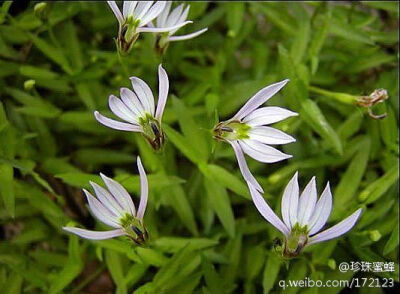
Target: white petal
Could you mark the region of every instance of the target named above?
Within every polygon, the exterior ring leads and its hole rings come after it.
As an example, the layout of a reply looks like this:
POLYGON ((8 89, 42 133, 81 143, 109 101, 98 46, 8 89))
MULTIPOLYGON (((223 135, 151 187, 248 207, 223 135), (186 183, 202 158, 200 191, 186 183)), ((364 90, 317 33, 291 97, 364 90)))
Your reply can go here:
POLYGON ((288 228, 291 229, 297 222, 297 213, 299 196, 298 173, 296 172, 288 184, 285 188, 282 199, 281 206, 282 218, 288 228))
POLYGON ((148 194, 148 182, 145 170, 144 169, 139 156, 137 158, 137 163, 140 176, 140 184, 141 190, 140 197, 140 201, 137 214, 137 218, 141 220, 142 220, 147 206, 148 194))
POLYGON ((132 77, 130 78, 132 85, 133 89, 143 106, 146 112, 154 116, 154 109, 155 107, 154 102, 154 98, 151 90, 147 84, 142 80, 136 77, 132 77))
POLYGON ((109 100, 109 106, 112 112, 117 116, 126 121, 134 124, 138 124, 139 120, 137 116, 123 103, 120 99, 113 95, 110 95, 109 100))
POLYGON ((171 13, 170 13, 165 26, 172 26, 178 23, 179 17, 180 17, 183 10, 184 4, 181 4, 179 5, 173 9, 171 13))
POLYGON ((351 229, 352 229, 355 224, 357 221, 362 209, 358 209, 358 210, 348 217, 332 227, 313 236, 309 239, 308 244, 309 245, 332 239, 342 235, 346 233, 351 229))
POLYGON ((245 117, 243 118, 243 122, 244 122, 251 126, 255 126, 271 124, 277 122, 281 121, 289 117, 299 115, 296 113, 291 111, 284 108, 271 106, 272 107, 263 107, 255 110, 245 117))
POLYGON ((97 219, 104 223, 105 224, 115 228, 120 228, 120 225, 118 221, 118 217, 115 215, 102 204, 95 197, 90 194, 87 190, 83 189, 88 201, 89 207, 91 211, 97 219))
POLYGON ((239 141, 240 145, 245 153, 254 159, 261 162, 266 163, 272 163, 287 159, 292 157, 292 156, 284 153, 272 147, 254 140, 245 139, 239 141))
POLYGON ((234 119, 241 120, 241 119, 249 114, 257 108, 264 103, 286 85, 286 84, 289 80, 287 79, 282 81, 268 86, 262 89, 258 92, 251 98, 247 101, 247 102, 236 114, 232 119, 234 119))
POLYGON ((187 17, 189 13, 190 7, 190 5, 187 5, 187 6, 179 18, 176 23, 180 23, 186 21, 187 17))
POLYGON ((133 15, 133 13, 137 4, 137 1, 123 1, 123 14, 126 19, 129 16, 133 15))
POLYGON ((332 195, 330 190, 329 183, 328 183, 325 188, 315 207, 314 213, 313 214, 309 222, 309 235, 313 235, 319 231, 325 224, 328 219, 331 212, 332 206, 332 195))
POLYGON ((160 64, 158 69, 159 81, 159 95, 157 107, 155 117, 159 122, 161 124, 162 117, 166 103, 168 95, 169 87, 169 83, 168 76, 166 72, 163 68, 161 64, 160 64))
POLYGON ((140 23, 140 27, 144 26, 155 18, 162 12, 164 8, 166 3, 163 1, 157 1, 148 11, 141 20, 140 23))
POLYGON ((286 226, 279 218, 270 207, 262 196, 252 185, 248 185, 253 201, 257 209, 264 218, 276 228, 280 231, 286 236, 290 235, 290 231, 286 226))
POLYGON ((171 27, 155 28, 141 27, 137 29, 138 34, 139 33, 142 32, 150 32, 157 33, 168 32, 174 30, 175 30, 186 25, 190 23, 192 23, 192 21, 185 21, 185 22, 177 24, 177 25, 171 27))
POLYGON ((194 38, 203 33, 207 31, 208 29, 209 28, 205 28, 203 29, 198 31, 190 34, 179 36, 174 36, 168 37, 169 42, 178 41, 186 40, 194 38))
POLYGON ((163 10, 158 16, 156 22, 156 26, 159 27, 165 27, 165 24, 171 7, 172 1, 167 1, 163 10))
POLYGON ((301 195, 299 200, 298 215, 298 221, 301 226, 309 225, 309 221, 314 211, 315 206, 317 199, 317 194, 315 177, 313 177, 307 185, 303 191, 301 195))
POLYGON ((92 240, 101 240, 108 239, 124 235, 125 234, 123 230, 121 229, 112 230, 108 231, 93 231, 79 228, 71 227, 63 227, 63 230, 70 232, 83 238, 89 239, 92 240))
POLYGON ((133 15, 134 19, 140 19, 140 20, 144 18, 144 16, 148 11, 152 5, 154 1, 139 1, 139 2, 135 10, 133 15))
POLYGON ((120 10, 117 5, 115 1, 107 1, 108 4, 112 10, 120 25, 122 25, 124 22, 124 18, 120 11, 120 10))
POLYGON ((96 196, 101 203, 115 215, 118 217, 123 217, 124 214, 123 209, 110 193, 102 187, 100 186, 96 183, 90 181, 90 183, 93 188, 95 192, 96 196))
POLYGON ((250 129, 249 134, 251 140, 255 140, 265 144, 286 144, 291 143, 296 141, 293 137, 277 129, 271 127, 263 126, 255 126, 250 129))
POLYGON ((145 112, 144 108, 142 104, 134 92, 127 88, 122 87, 120 90, 121 99, 126 106, 137 116, 137 118, 139 123, 139 117, 143 117, 145 116, 145 112))
POLYGON ((138 132, 142 132, 142 128, 139 126, 131 124, 120 122, 106 117, 102 115, 97 111, 95 111, 94 114, 97 121, 106 126, 114 129, 127 131, 138 132))
POLYGON ((121 184, 110 178, 109 178, 101 173, 100 172, 100 176, 101 176, 109 191, 114 197, 116 200, 126 212, 131 214, 133 216, 137 215, 136 214, 136 210, 130 195, 129 194, 121 184))
POLYGON ((229 141, 233 148, 237 159, 240 170, 244 179, 256 188, 258 191, 263 192, 262 188, 254 177, 251 173, 248 167, 242 150, 239 144, 235 141, 229 141))

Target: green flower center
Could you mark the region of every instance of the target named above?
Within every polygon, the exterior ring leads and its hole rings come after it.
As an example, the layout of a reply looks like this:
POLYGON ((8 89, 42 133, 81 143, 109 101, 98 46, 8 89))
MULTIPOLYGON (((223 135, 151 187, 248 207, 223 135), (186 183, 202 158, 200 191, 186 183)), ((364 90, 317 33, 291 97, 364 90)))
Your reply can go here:
POLYGON ((226 122, 221 122, 216 125, 213 130, 213 134, 214 138, 224 141, 231 140, 236 140, 245 139, 249 138, 249 131, 251 128, 250 126, 246 124, 239 121, 230 121, 226 122))
POLYGON ((296 257, 305 246, 307 244, 308 238, 308 228, 307 226, 301 227, 297 222, 293 227, 291 231, 291 234, 286 238, 285 243, 283 254, 286 257, 291 258, 296 257))
POLYGON ((119 221, 122 227, 129 238, 139 245, 144 245, 148 239, 148 233, 146 229, 143 224, 143 222, 130 214, 126 213, 123 217, 119 219, 119 221))
POLYGON ((139 119, 139 123, 142 127, 143 131, 143 135, 152 147, 156 151, 160 150, 163 146, 165 141, 165 135, 162 129, 160 124, 154 117, 147 113, 146 113, 145 117, 140 117, 139 119))

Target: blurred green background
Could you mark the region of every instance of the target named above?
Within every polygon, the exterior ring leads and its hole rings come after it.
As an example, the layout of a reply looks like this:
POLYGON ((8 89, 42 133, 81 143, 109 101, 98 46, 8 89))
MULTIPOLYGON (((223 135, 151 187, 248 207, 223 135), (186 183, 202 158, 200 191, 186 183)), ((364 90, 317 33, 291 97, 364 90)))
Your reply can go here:
MULTIPOLYGON (((118 59, 114 41, 118 31, 117 21, 105 2, 49 2, 42 14, 35 14, 33 2, 2 2, 0 9, 0 219, 0 288, 2 293, 256 293, 282 292, 277 281, 291 279, 349 279, 353 277, 393 278, 398 282, 398 45, 399 21, 398 2, 306 3, 253 2, 222 3, 192 2, 189 18, 195 22, 179 30, 182 35, 208 26, 207 32, 193 40, 171 43, 165 55, 160 57, 153 49, 154 35, 142 34, 128 56, 118 59), (278 214, 283 187, 298 169, 301 189, 316 174, 319 193, 329 180, 333 191, 334 207, 328 224, 337 222, 362 206, 364 211, 356 227, 344 237, 307 248, 298 258, 286 262, 273 251, 274 238, 283 236, 262 218, 253 205, 230 145, 213 141, 210 133, 217 112, 221 120, 229 118, 259 89, 286 78, 292 81, 267 104, 285 107, 301 114, 275 125, 298 140, 282 148, 294 158, 274 164, 261 164, 247 157, 250 168, 266 191, 265 197, 278 214), (98 175, 100 171, 122 183, 138 203, 139 181, 135 162, 137 154, 141 157, 149 178, 149 205, 144 219, 152 240, 148 247, 142 248, 123 238, 94 242, 66 234, 60 228, 72 221, 89 229, 106 229, 88 213, 82 188, 89 188, 89 179, 102 184, 98 175), (155 154, 139 134, 111 130, 97 123, 93 115, 94 109, 110 115, 107 104, 109 94, 119 95, 119 87, 130 86, 128 76, 136 76, 146 81, 158 97, 157 65, 163 63, 170 80, 170 93, 163 121, 168 142, 162 154, 155 154), (342 261, 396 262, 396 273, 340 273, 337 267, 342 261), (369 117, 364 109, 350 102, 379 88, 387 89, 390 99, 373 107, 375 114, 387 113, 387 118, 376 120, 369 117)), ((322 289, 290 288, 284 292, 319 293, 322 289)), ((354 290, 363 293, 383 293, 384 289, 361 288, 354 290)), ((343 288, 323 288, 323 293, 339 293, 343 288)))

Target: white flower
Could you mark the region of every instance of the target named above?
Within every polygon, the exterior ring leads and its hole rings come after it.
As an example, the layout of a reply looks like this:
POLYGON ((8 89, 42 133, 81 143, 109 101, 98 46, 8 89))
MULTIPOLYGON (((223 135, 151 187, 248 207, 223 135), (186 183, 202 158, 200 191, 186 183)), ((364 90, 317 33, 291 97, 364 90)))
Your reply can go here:
POLYGON ((112 10, 119 23, 118 48, 123 52, 129 52, 135 40, 136 40, 140 32, 148 32, 159 33, 166 32, 177 29, 191 22, 190 21, 184 22, 167 27, 167 26, 157 28, 145 27, 162 12, 166 4, 164 1, 143 1, 123 1, 123 5, 122 14, 115 1, 106 1, 112 10))
POLYGON ((186 40, 194 38, 205 32, 209 28, 205 28, 196 32, 190 34, 178 36, 173 36, 179 28, 188 23, 186 20, 190 9, 190 5, 187 5, 185 9, 182 3, 171 11, 171 1, 167 1, 164 9, 158 16, 156 19, 155 27, 151 21, 148 25, 152 27, 161 28, 175 26, 179 26, 178 28, 171 30, 160 35, 157 41, 157 45, 158 49, 163 50, 166 48, 169 42, 186 40))
POLYGON ((83 190, 87 198, 90 210, 96 218, 105 224, 116 229, 108 231, 94 231, 72 227, 63 227, 64 230, 70 232, 86 239, 99 240, 107 239, 119 236, 126 235, 138 244, 143 244, 149 236, 143 224, 143 218, 147 204, 148 194, 148 183, 146 174, 140 159, 138 156, 137 163, 140 176, 141 192, 139 206, 137 212, 134 204, 129 194, 122 185, 112 179, 100 174, 108 190, 91 181, 90 183, 94 190, 97 198, 86 190, 83 190))
POLYGON ((154 98, 151 90, 147 84, 142 80, 136 77, 130 77, 132 85, 133 91, 127 88, 121 88, 120 93, 121 99, 113 95, 109 95, 109 106, 112 112, 127 123, 118 121, 105 117, 97 111, 93 113, 99 122, 108 127, 119 130, 137 132, 141 132, 155 150, 159 150, 163 145, 165 137, 164 133, 161 127, 161 120, 167 99, 169 87, 169 83, 167 74, 160 64, 158 69, 159 81, 159 95, 157 109, 155 110, 154 98))
POLYGON ((297 256, 304 247, 341 236, 347 232, 354 226, 357 221, 362 209, 359 209, 351 215, 332 227, 321 232, 329 217, 332 207, 332 195, 330 190, 329 183, 327 185, 318 201, 317 200, 317 193, 315 177, 312 178, 305 188, 300 197, 297 176, 297 171, 286 187, 282 199, 281 206, 281 210, 283 221, 276 215, 258 191, 250 184, 248 184, 253 201, 256 207, 262 216, 276 228, 284 234, 285 238, 285 242, 283 250, 283 255, 287 257, 292 257, 297 256))
POLYGON ((258 92, 229 120, 218 123, 213 129, 214 138, 230 143, 233 148, 238 161, 239 167, 243 176, 246 181, 251 183, 258 191, 263 192, 263 190, 251 173, 244 157, 244 153, 256 160, 265 163, 271 163, 280 161, 292 157, 268 145, 288 144, 295 141, 294 138, 281 131, 274 128, 265 126, 285 119, 289 117, 298 115, 297 113, 278 107, 259 107, 286 85, 289 80, 287 79, 282 81, 268 86, 262 89, 258 92))

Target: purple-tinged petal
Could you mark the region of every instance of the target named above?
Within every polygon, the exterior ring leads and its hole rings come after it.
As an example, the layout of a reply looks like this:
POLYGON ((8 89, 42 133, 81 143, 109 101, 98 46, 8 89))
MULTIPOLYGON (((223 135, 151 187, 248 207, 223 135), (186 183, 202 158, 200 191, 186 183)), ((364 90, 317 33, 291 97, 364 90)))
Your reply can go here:
POLYGON ((284 87, 289 80, 287 79, 282 81, 268 86, 262 89, 258 92, 251 98, 247 101, 247 102, 236 114, 232 119, 233 120, 240 120, 246 116, 248 115, 278 92, 278 91, 284 87))
POLYGON ((158 16, 163 10, 165 6, 166 2, 162 1, 157 1, 147 12, 141 20, 140 23, 140 27, 144 26, 158 16))
POLYGON ((177 24, 177 25, 169 27, 158 28, 140 27, 137 30, 138 33, 143 32, 149 32, 156 33, 169 32, 173 30, 176 30, 188 24, 192 23, 192 21, 185 21, 185 22, 177 24))
POLYGON ((315 235, 310 238, 309 237, 308 245, 310 245, 329 240, 340 236, 348 232, 356 223, 362 210, 363 209, 358 209, 358 210, 348 217, 332 227, 315 235))
POLYGON ((244 179, 256 188, 258 191, 263 192, 263 190, 255 178, 251 173, 246 162, 243 152, 239 144, 235 141, 228 141, 232 146, 234 150, 238 163, 241 172, 244 179))
POLYGON ((84 189, 83 189, 88 201, 89 207, 94 216, 99 220, 105 224, 115 228, 119 228, 121 227, 119 223, 118 222, 118 216, 114 214, 109 210, 98 200, 86 190, 84 189))
POLYGON ((134 216, 136 215, 136 210, 130 195, 129 194, 123 186, 116 181, 108 177, 101 173, 99 174, 102 178, 110 193, 113 195, 116 200, 126 212, 134 216))
POLYGON ((285 224, 290 230, 297 222, 297 213, 299 197, 298 172, 296 172, 290 181, 285 188, 282 199, 281 203, 281 207, 282 217, 285 224))
POLYGON ((255 110, 245 117, 243 118, 243 122, 251 126, 257 126, 266 125, 278 122, 290 117, 299 115, 298 114, 289 110, 279 107, 271 106, 269 107, 263 107, 255 110))
POLYGON ((153 94, 150 88, 144 81, 139 78, 135 77, 131 77, 130 79, 132 84, 133 89, 139 99, 145 110, 147 112, 153 116, 154 116, 155 107, 153 94))
POLYGON ((134 112, 129 109, 120 99, 113 95, 110 95, 109 100, 109 106, 111 110, 115 115, 124 120, 133 124, 138 124, 139 120, 140 119, 136 116, 134 112))
POLYGON ((298 218, 298 223, 302 226, 308 225, 311 217, 314 211, 315 206, 317 199, 317 193, 315 177, 313 177, 307 185, 301 194, 300 199, 299 197, 298 218))
POLYGON ((137 1, 123 1, 123 14, 126 19, 129 16, 133 15, 133 13, 136 7, 137 3, 137 1))
POLYGON ((259 141, 260 142, 266 144, 276 145, 281 144, 286 144, 291 143, 296 141, 293 137, 277 129, 271 127, 263 126, 255 126, 250 129, 248 134, 251 140, 259 141))
POLYGON ((115 1, 107 1, 107 2, 114 14, 118 21, 120 26, 123 25, 124 21, 125 21, 123 16, 115 1))
POLYGON ((240 145, 245 153, 254 159, 261 162, 266 163, 272 163, 287 159, 292 157, 292 156, 284 153, 272 147, 257 141, 248 139, 244 139, 239 141, 240 145))
POLYGON ((95 111, 94 114, 97 121, 106 126, 113 129, 127 131, 138 132, 142 132, 142 128, 139 126, 127 123, 117 121, 106 117, 102 115, 97 111, 95 111))
POLYGON ((166 2, 165 6, 163 10, 158 16, 156 20, 156 26, 159 27, 165 27, 166 21, 168 17, 169 13, 169 12, 171 8, 172 1, 166 1, 166 2))
POLYGON ((330 190, 329 183, 328 183, 325 188, 315 207, 315 209, 313 214, 309 222, 309 235, 313 235, 320 231, 321 229, 325 224, 328 219, 331 212, 332 206, 332 195, 330 190))
POLYGON ((155 117, 159 122, 161 124, 162 117, 166 103, 168 95, 169 88, 169 84, 168 75, 160 63, 158 70, 159 80, 159 95, 157 107, 155 117))
POLYGON ((115 215, 118 217, 123 217, 124 213, 124 212, 121 206, 116 201, 114 197, 106 190, 102 187, 100 186, 96 183, 90 181, 91 186, 92 186, 99 201, 109 210, 115 215))
POLYGON ((140 194, 140 201, 138 210, 137 214, 137 218, 141 220, 143 219, 145 211, 147 206, 148 194, 148 182, 145 170, 144 169, 139 156, 137 158, 137 162, 140 178, 141 193, 140 194))
POLYGON ((139 19, 139 20, 143 19, 143 18, 146 14, 152 5, 154 1, 139 1, 133 15, 134 19, 139 19))
POLYGON ((290 235, 290 231, 287 227, 279 218, 270 207, 260 193, 250 184, 249 183, 249 188, 251 196, 252 196, 253 202, 260 213, 267 221, 280 231, 286 236, 290 235))
POLYGON ((112 230, 108 231, 93 231, 79 228, 71 227, 63 227, 63 230, 74 234, 86 239, 95 240, 101 240, 108 239, 124 235, 125 234, 123 230, 121 229, 112 230))
POLYGON ((178 23, 178 21, 181 15, 183 10, 184 4, 181 4, 179 5, 173 9, 169 15, 166 23, 165 26, 172 26, 178 23))
POLYGON ((145 112, 144 108, 142 104, 134 92, 127 88, 122 87, 120 90, 121 99, 126 106, 139 118, 140 117, 145 117, 145 112))
POLYGON ((204 28, 204 29, 198 31, 190 34, 179 36, 172 36, 167 39, 171 42, 175 41, 179 41, 191 39, 196 37, 200 35, 208 30, 208 28, 204 28))

